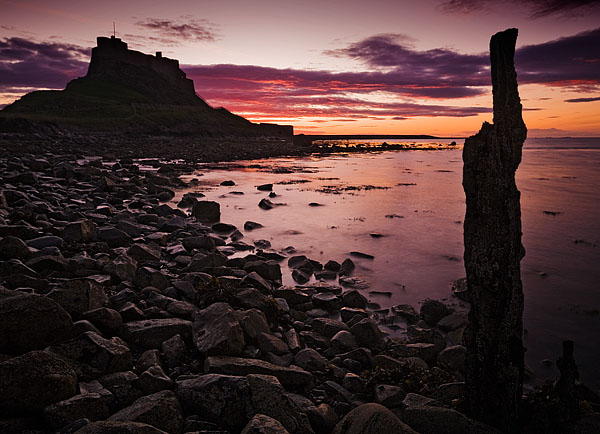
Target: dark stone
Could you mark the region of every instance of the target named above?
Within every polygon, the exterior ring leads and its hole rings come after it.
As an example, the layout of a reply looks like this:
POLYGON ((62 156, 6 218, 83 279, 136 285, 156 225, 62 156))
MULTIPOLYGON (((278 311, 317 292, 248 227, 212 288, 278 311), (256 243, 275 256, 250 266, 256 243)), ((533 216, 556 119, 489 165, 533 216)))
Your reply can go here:
POLYGON ((234 432, 238 432, 253 415, 250 387, 247 378, 240 376, 208 374, 194 378, 178 381, 177 396, 186 414, 199 414, 210 421, 226 427, 234 432))
POLYGON ((104 421, 96 421, 88 424, 84 426, 75 433, 80 434, 168 434, 166 432, 147 424, 135 422, 104 421))
POLYGON ((184 421, 181 407, 177 398, 172 391, 162 391, 157 393, 139 398, 132 404, 109 417, 108 421, 133 422, 138 422, 147 424, 170 433, 180 433, 183 427, 184 421))
POLYGON ((272 191, 273 185, 274 184, 265 184, 257 186, 257 190, 262 191, 272 191))
POLYGON ((521 243, 521 226, 520 195, 515 182, 515 172, 521 160, 523 143, 527 132, 523 119, 514 65, 514 55, 518 29, 510 29, 496 34, 491 38, 490 51, 493 97, 494 124, 484 123, 479 133, 465 140, 463 152, 463 185, 466 196, 466 214, 464 224, 464 258, 468 289, 472 302, 467 330, 464 337, 467 349, 466 394, 468 412, 473 417, 511 432, 518 430, 518 411, 524 372, 524 352, 522 338, 523 291, 520 273, 520 262, 524 255, 524 249, 521 243))
POLYGON ((85 374, 102 374, 128 370, 132 365, 132 355, 130 350, 122 339, 115 337, 110 339, 106 339, 94 332, 88 331, 70 341, 64 342, 50 347, 50 351, 72 361, 75 361, 82 365, 81 368, 85 374))
POLYGON ((346 258, 342 263, 338 274, 341 276, 349 276, 355 268, 355 264, 354 263, 350 258, 346 258))
POLYGON ((216 222, 220 220, 220 207, 219 203, 212 201, 199 201, 193 204, 191 215, 200 221, 205 223, 216 222))
POLYGON ((251 231, 263 227, 263 225, 259 223, 251 221, 246 221, 244 224, 244 230, 251 231))
POLYGON ((294 367, 286 367, 278 366, 262 360, 255 359, 221 356, 214 356, 206 358, 205 367, 205 371, 222 374, 234 375, 262 374, 275 376, 286 387, 302 387, 310 385, 313 380, 312 374, 300 368, 294 367))
POLYGON ((10 415, 40 411, 46 406, 71 397, 76 394, 77 378, 75 371, 64 361, 57 356, 48 352, 40 351, 32 351, 21 356, 12 358, 0 364, 0 415, 10 415))
POLYGON ((134 321, 124 324, 124 338, 130 343, 140 348, 147 349, 160 349, 164 341, 171 338, 176 335, 180 335, 186 342, 191 342, 192 332, 192 324, 190 321, 174 318, 165 318, 163 319, 154 319, 134 321))
POLYGON ((392 412, 380 404, 370 403, 360 405, 346 415, 335 427, 332 434, 419 434, 397 418, 392 412))
POLYGON ((20 354, 32 350, 44 348, 49 345, 72 338, 73 328, 71 318, 66 311, 50 298, 43 296, 27 295, 17 292, 13 296, 0 299, 0 351, 9 354, 20 354))
MULTIPOLYGON (((56 403, 49 406, 44 409, 44 419, 46 424, 53 429, 58 429, 63 427, 68 424, 84 418, 90 421, 94 421, 106 419, 110 414, 107 402, 99 393, 88 393, 74 396, 68 399, 56 403)), ((64 429, 59 432, 64 432, 64 429)))
POLYGON ((252 375, 246 376, 251 390, 252 406, 256 413, 267 415, 280 422, 287 430, 291 434, 313 434, 308 417, 290 396, 286 392, 276 377, 265 375, 252 375))
POLYGON ((17 237, 13 236, 6 236, 0 240, 0 259, 3 260, 15 259, 26 260, 31 257, 32 253, 28 246, 24 241, 17 237))
POLYGON ((428 324, 432 325, 436 325, 439 320, 451 313, 450 309, 446 305, 441 302, 437 300, 432 300, 430 299, 423 302, 420 311, 421 316, 428 324))
POLYGON ((235 311, 226 303, 215 303, 196 313, 192 327, 194 342, 198 350, 202 353, 211 355, 215 354, 234 355, 239 355, 242 351, 245 344, 243 332, 236 315, 235 311))
POLYGON ((275 206, 274 203, 267 199, 261 199, 258 205, 261 209, 268 210, 272 209, 275 206))

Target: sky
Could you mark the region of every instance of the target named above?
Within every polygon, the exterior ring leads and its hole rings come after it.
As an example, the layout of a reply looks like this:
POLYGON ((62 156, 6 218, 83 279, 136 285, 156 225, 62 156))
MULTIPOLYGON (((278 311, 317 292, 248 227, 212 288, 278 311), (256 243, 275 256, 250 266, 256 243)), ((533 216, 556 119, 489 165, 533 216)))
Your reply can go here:
POLYGON ((194 81, 197 94, 214 107, 224 107, 255 122, 292 124, 296 133, 317 134, 429 134, 447 137, 463 137, 475 133, 484 121, 491 121, 491 85, 488 48, 491 35, 512 26, 519 29, 515 61, 525 120, 531 137, 562 136, 600 136, 600 0, 415 0, 281 0, 235 1, 173 0, 169 1, 139 0, 122 1, 0 0, 0 108, 33 90, 63 89, 70 80, 84 75, 97 36, 111 36, 115 22, 116 36, 128 43, 130 48, 147 53, 162 51, 164 56, 178 59, 183 70, 194 81))

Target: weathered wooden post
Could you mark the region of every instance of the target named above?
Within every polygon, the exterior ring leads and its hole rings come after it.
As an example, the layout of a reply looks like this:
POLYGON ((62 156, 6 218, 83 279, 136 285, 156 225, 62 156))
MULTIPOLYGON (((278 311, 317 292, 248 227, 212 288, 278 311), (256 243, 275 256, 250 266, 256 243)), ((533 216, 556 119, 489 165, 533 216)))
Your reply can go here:
POLYGON ((514 55, 518 29, 509 29, 492 36, 490 43, 490 50, 493 96, 493 125, 485 122, 478 133, 465 141, 463 153, 463 185, 466 197, 466 213, 464 225, 465 264, 468 289, 472 302, 465 338, 467 350, 466 400, 469 413, 473 417, 500 428, 506 432, 517 432, 524 366, 524 350, 522 342, 523 293, 520 272, 520 262, 524 255, 524 249, 521 243, 521 226, 520 195, 515 182, 515 172, 521 160, 522 148, 527 132, 523 119, 514 66, 514 55))

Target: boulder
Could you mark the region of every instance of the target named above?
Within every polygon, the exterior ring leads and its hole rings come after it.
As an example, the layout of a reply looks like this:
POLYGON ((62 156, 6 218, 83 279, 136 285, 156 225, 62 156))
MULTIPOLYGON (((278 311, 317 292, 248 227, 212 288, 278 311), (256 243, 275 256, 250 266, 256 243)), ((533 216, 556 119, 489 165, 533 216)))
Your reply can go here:
POLYGON ((44 348, 49 345, 69 339, 73 336, 73 327, 71 318, 67 312, 52 299, 44 296, 27 295, 18 292, 12 297, 0 299, 0 352, 11 354, 20 354, 32 350, 44 348))
POLYGON ((150 425, 169 433, 180 433, 183 427, 184 421, 182 410, 177 398, 172 391, 162 391, 157 393, 139 398, 129 406, 119 411, 108 418, 109 421, 130 422, 138 422, 150 425))
POLYGON ((247 309, 249 310, 235 312, 246 337, 252 340, 256 339, 257 335, 260 333, 269 333, 270 331, 266 318, 263 312, 257 309, 247 309))
POLYGON ((248 423, 244 429, 242 430, 241 434, 290 434, 283 426, 280 422, 268 416, 261 414, 256 414, 248 423))
POLYGON ((481 423, 471 419, 459 412, 451 409, 434 406, 409 406, 402 411, 402 420, 408 425, 420 434, 498 434, 498 431, 481 423))
POLYGON ((383 333, 379 330, 375 321, 369 318, 366 318, 353 325, 350 329, 350 331, 359 345, 373 350, 378 349, 382 349, 385 345, 383 337, 383 333))
POLYGON ((124 336, 125 340, 133 345, 142 349, 160 349, 164 341, 173 337, 179 334, 185 342, 191 342, 192 338, 192 323, 186 320, 174 318, 155 319, 143 320, 129 322, 124 324, 124 336))
POLYGON ((226 375, 208 374, 194 378, 178 381, 176 394, 186 414, 199 414, 208 420, 223 426, 234 432, 241 430, 254 413, 252 406, 251 394, 248 381, 245 377, 226 375))
POLYGON ((76 243, 92 241, 97 238, 97 229, 96 225, 92 220, 84 219, 67 224, 63 230, 61 235, 65 242, 70 243, 76 243))
POLYGON ((90 421, 94 421, 106 419, 110 414, 107 400, 98 393, 88 393, 74 396, 66 400, 60 401, 49 406, 44 409, 44 421, 47 426, 54 429, 59 429, 71 423, 84 418, 90 421))
POLYGON ((173 381, 168 377, 160 366, 156 365, 150 367, 140 374, 136 384, 139 389, 145 394, 152 394, 163 390, 172 389, 175 385, 173 381))
POLYGON ((325 371, 329 363, 327 359, 319 354, 317 351, 311 348, 306 348, 301 350, 294 356, 294 360, 295 364, 304 369, 310 372, 314 372, 316 371, 321 372, 325 371))
POLYGON ((48 297, 50 297, 66 310, 74 319, 78 319, 83 313, 96 308, 102 307, 108 303, 108 298, 102 285, 91 279, 71 279, 60 281, 56 287, 48 293, 48 297))
POLYGON ((0 415, 10 415, 40 411, 47 406, 69 398, 76 394, 77 378, 75 371, 64 361, 57 356, 48 352, 40 351, 32 351, 21 356, 12 358, 0 363, 0 415))
POLYGON ((31 257, 32 253, 28 246, 24 241, 17 237, 13 236, 6 236, 0 240, 0 260, 18 259, 22 260, 26 260, 31 257))
POLYGON ((110 262, 104 267, 103 271, 118 281, 132 281, 136 278, 137 263, 134 259, 124 254, 120 254, 122 255, 117 256, 114 260, 110 262))
POLYGON ((86 320, 90 322, 101 331, 104 335, 113 336, 118 334, 123 324, 122 316, 116 310, 104 307, 95 309, 91 310, 82 314, 81 319, 86 320))
POLYGON ((332 434, 420 434, 401 421, 389 410, 379 404, 370 403, 360 405, 348 413, 335 427, 332 434))
POLYGON ((251 390, 252 407, 256 413, 264 414, 273 418, 280 422, 290 434, 314 434, 307 416, 296 403, 286 392, 276 377, 267 375, 253 375, 246 376, 251 390))
POLYGON ((166 432, 147 424, 135 422, 100 421, 87 424, 77 431, 76 434, 167 434, 166 432))
POLYGON ((216 222, 220 220, 220 207, 219 203, 212 201, 198 201, 193 204, 191 215, 200 221, 205 223, 216 222))
POLYGON ((361 293, 356 290, 351 290, 342 294, 342 302, 344 307, 354 308, 365 309, 367 305, 368 301, 361 293))
POLYGON ((430 325, 436 325, 438 321, 452 313, 446 305, 441 302, 437 300, 432 300, 430 299, 423 302, 421 306, 420 313, 421 317, 430 325))
POLYGON ((259 348, 264 354, 268 353, 272 353, 278 355, 282 355, 286 354, 290 352, 288 345, 281 339, 269 333, 259 333, 256 340, 259 348))
POLYGON ((205 372, 233 375, 237 375, 260 374, 276 376, 284 387, 304 387, 310 385, 313 380, 312 374, 298 367, 285 367, 272 364, 264 360, 222 356, 215 356, 206 358, 205 367, 205 372))
POLYGON ((131 352, 126 343, 121 339, 117 337, 106 339, 91 330, 84 333, 72 340, 51 346, 49 350, 60 356, 76 362, 80 365, 84 373, 89 374, 102 374, 123 371, 131 368, 133 359, 131 352))
POLYGON ((201 310, 196 313, 192 327, 194 342, 198 350, 202 353, 210 355, 217 354, 232 355, 236 355, 240 354, 245 346, 244 335, 234 310, 226 303, 218 302, 220 303, 214 303, 205 309, 201 310))
POLYGON ((437 359, 439 366, 451 373, 458 372, 464 372, 465 368, 466 348, 461 345, 457 345, 453 346, 450 346, 446 348, 438 354, 437 359))
POLYGON ((328 318, 315 318, 311 324, 314 331, 327 338, 330 339, 335 335, 341 331, 348 331, 349 329, 347 325, 343 322, 328 318))

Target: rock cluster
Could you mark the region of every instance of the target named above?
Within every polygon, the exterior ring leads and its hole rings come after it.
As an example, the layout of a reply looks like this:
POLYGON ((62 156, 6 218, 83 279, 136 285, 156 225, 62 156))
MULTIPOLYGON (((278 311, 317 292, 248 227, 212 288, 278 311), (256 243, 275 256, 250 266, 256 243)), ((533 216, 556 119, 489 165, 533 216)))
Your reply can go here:
POLYGON ((0 159, 3 188, 0 193, 0 432, 108 433, 261 432, 278 433, 435 432, 438 420, 464 420, 465 427, 478 426, 453 409, 463 395, 464 353, 459 334, 466 323, 445 305, 430 301, 418 312, 409 306, 398 306, 390 312, 375 311, 362 292, 322 281, 292 287, 282 286, 280 262, 287 259, 294 272, 326 278, 352 274, 352 261, 320 263, 311 259, 251 246, 243 241, 243 233, 231 225, 218 223, 219 205, 190 195, 176 207, 167 203, 181 184, 178 175, 190 168, 155 162, 155 170, 145 170, 132 160, 86 159, 50 154, 0 159), (407 339, 387 338, 379 327, 383 324, 402 323, 407 326, 407 339))

